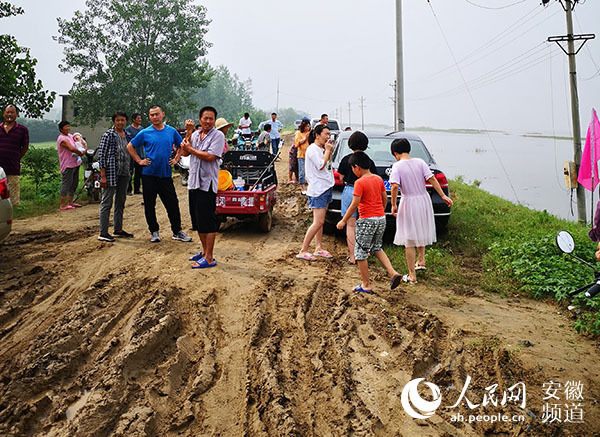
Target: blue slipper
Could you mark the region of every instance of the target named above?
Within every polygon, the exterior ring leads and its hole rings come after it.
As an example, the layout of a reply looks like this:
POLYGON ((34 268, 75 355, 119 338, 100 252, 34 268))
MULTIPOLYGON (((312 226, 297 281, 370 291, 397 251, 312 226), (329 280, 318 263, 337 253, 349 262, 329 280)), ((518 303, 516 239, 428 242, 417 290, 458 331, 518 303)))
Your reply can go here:
POLYGON ((189 258, 188 257, 188 261, 199 261, 202 257, 203 259, 203 254, 204 253, 200 252, 194 255, 189 258))
POLYGON ((198 265, 192 265, 192 269, 199 269, 213 267, 217 265, 217 263, 214 259, 213 262, 209 264, 206 260, 205 258, 199 258, 201 259, 197 261, 198 265))
POLYGON ((390 281, 390 287, 392 290, 398 287, 403 280, 402 275, 398 274, 397 273, 390 281))
POLYGON ((363 289, 361 285, 359 285, 352 290, 355 291, 369 294, 373 294, 373 292, 374 291, 370 290, 363 289))

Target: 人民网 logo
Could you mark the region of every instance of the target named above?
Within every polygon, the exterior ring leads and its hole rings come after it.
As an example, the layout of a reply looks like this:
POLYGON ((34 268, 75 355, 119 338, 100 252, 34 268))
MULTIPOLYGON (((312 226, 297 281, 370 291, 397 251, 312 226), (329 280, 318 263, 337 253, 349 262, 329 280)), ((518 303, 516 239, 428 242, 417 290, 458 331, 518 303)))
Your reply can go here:
POLYGON ((426 419, 432 416, 441 404, 442 398, 439 387, 433 383, 427 382, 423 383, 432 391, 433 401, 427 401, 422 399, 418 392, 418 386, 421 381, 424 381, 424 378, 417 378, 406 384, 401 394, 401 403, 406 413, 416 419, 426 419))

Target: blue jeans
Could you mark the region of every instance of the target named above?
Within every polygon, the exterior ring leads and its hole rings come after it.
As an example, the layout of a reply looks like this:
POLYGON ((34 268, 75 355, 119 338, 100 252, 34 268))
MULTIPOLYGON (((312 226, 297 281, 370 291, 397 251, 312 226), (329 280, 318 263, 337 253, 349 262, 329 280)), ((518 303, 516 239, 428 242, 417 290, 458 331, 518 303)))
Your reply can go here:
POLYGON ((271 144, 274 156, 275 155, 277 155, 279 148, 280 138, 271 138, 271 144))
POLYGON ((306 184, 305 177, 305 158, 298 158, 298 179, 299 184, 304 185, 306 184))

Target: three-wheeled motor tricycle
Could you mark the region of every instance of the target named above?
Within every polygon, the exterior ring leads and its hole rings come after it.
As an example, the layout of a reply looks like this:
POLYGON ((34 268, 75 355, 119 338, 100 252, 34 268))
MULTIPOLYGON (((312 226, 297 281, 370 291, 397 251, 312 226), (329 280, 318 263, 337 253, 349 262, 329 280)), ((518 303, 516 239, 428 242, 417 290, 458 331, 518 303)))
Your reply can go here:
POLYGON ((276 156, 267 151, 259 151, 231 150, 224 155, 219 176, 219 188, 216 201, 216 212, 220 225, 225 222, 227 217, 234 217, 238 219, 245 219, 256 218, 260 229, 264 232, 270 232, 273 221, 273 209, 277 199, 276 191, 277 185, 277 177, 274 165, 276 156))

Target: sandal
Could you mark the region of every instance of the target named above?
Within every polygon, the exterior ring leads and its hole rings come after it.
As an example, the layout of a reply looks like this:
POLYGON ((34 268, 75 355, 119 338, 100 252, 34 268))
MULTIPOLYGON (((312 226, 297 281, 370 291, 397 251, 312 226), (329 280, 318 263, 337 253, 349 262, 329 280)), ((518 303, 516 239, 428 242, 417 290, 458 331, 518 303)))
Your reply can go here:
POLYGON ((203 258, 203 252, 200 252, 188 258, 188 261, 194 261, 198 262, 199 260, 203 258))
POLYGON ((425 265, 421 265, 417 263, 415 265, 415 270, 427 270, 427 267, 425 265))
POLYGON ((76 203, 72 203, 71 206, 75 207, 73 208, 79 208, 83 206, 81 205, 76 203))
POLYGON ((368 294, 373 294, 373 290, 369 289, 365 289, 361 286, 363 285, 357 285, 353 290, 353 291, 360 292, 368 294))
POLYGON ((196 262, 196 265, 192 265, 191 268, 194 269, 200 269, 212 267, 216 266, 217 264, 216 260, 213 260, 213 262, 209 264, 205 258, 201 258, 200 260, 196 262))
POLYGON ((415 281, 411 281, 408 274, 406 274, 401 277, 402 282, 411 284, 415 284, 417 283, 416 279, 415 281))
POLYGON ((70 210, 74 209, 74 207, 70 205, 67 205, 63 207, 59 207, 59 208, 61 211, 70 210))
POLYGON ((327 250, 323 250, 323 249, 321 250, 312 254, 315 256, 316 256, 328 259, 334 258, 333 257, 327 250))
POLYGON ((403 280, 403 276, 399 274, 396 274, 390 281, 390 287, 392 290, 398 287, 403 280))
POLYGON ((315 257, 311 254, 307 252, 303 254, 297 254, 296 257, 298 259, 302 259, 308 261, 317 261, 317 258, 315 257))

